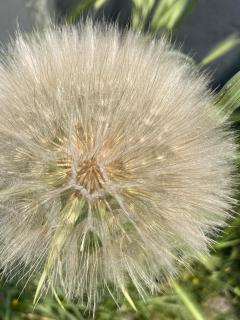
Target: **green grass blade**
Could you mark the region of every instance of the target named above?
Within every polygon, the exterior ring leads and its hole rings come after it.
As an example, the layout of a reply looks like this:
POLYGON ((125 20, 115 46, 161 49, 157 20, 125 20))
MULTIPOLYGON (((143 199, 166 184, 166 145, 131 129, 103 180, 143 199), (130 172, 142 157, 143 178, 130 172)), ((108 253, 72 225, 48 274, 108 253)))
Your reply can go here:
POLYGON ((125 287, 121 285, 120 287, 123 294, 126 299, 134 311, 136 312, 138 311, 130 295, 125 287))
POLYGON ((196 305, 191 299, 185 291, 175 282, 173 282, 173 287, 178 296, 181 300, 185 306, 191 314, 193 318, 191 319, 196 320, 205 320, 205 319, 199 309, 196 305))
POLYGON ((169 11, 169 18, 166 26, 167 26, 168 29, 173 29, 182 15, 187 4, 187 0, 178 0, 171 8, 169 11))
POLYGON ((231 240, 218 243, 214 246, 216 248, 214 249, 220 250, 235 246, 239 244, 240 244, 240 239, 233 239, 235 240, 231 240))
POLYGON ((100 1, 96 0, 82 0, 80 1, 75 6, 74 5, 66 16, 66 20, 70 22, 75 22, 84 12, 88 10, 100 1))
POLYGON ((154 0, 132 0, 132 26, 134 30, 139 30, 143 29, 146 20, 151 9, 154 4, 154 0))
POLYGON ((152 20, 150 24, 152 32, 153 31, 158 31, 162 29, 166 29, 171 30, 175 29, 180 26, 180 25, 193 9, 196 4, 197 4, 197 0, 164 0, 160 1, 155 10, 152 20))
POLYGON ((172 5, 174 5, 175 0, 161 0, 157 6, 156 7, 154 12, 153 17, 150 24, 151 28, 151 30, 156 31, 158 31, 163 28, 166 27, 169 17, 168 16, 169 13, 168 12, 172 5))
POLYGON ((178 29, 185 20, 193 10, 197 4, 198 2, 198 0, 188 0, 186 4, 184 9, 181 14, 178 18, 178 19, 175 23, 174 28, 175 30, 178 29))
POLYGON ((240 39, 238 35, 234 34, 225 39, 216 46, 205 56, 201 62, 202 65, 205 65, 210 63, 224 55, 230 51, 234 48, 239 44, 240 44, 240 39))
POLYGON ((240 72, 238 72, 229 80, 217 95, 215 104, 220 106, 225 116, 224 120, 230 118, 228 119, 231 120, 230 115, 232 115, 235 110, 239 107, 240 107, 240 72))
POLYGON ((51 287, 53 295, 56 300, 58 304, 61 308, 62 310, 66 311, 66 310, 59 297, 54 287, 53 286, 51 287))
POLYGON ((101 8, 107 1, 108 0, 96 0, 94 6, 95 10, 97 10, 101 8))

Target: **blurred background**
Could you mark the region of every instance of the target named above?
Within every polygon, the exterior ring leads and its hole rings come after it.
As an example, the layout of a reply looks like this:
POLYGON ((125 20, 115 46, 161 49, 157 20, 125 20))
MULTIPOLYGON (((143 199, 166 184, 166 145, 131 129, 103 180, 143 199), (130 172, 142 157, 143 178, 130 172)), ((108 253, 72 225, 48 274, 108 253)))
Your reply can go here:
MULTIPOLYGON (((184 53, 189 54, 199 63, 209 52, 213 48, 222 41, 230 36, 234 37, 240 33, 240 0, 166 0, 104 0, 39 0, 0 0, 0 41, 4 43, 8 42, 11 36, 13 36, 17 26, 21 29, 28 32, 32 30, 33 26, 40 25, 45 19, 40 15, 48 13, 53 21, 62 21, 72 13, 74 22, 78 21, 81 15, 91 14, 95 19, 99 20, 104 19, 108 21, 117 22, 122 29, 130 26, 133 21, 137 29, 140 23, 138 20, 144 20, 144 24, 143 28, 146 32, 150 26, 152 30, 162 32, 166 29, 171 32, 172 39, 181 46, 184 53), (174 9, 171 16, 171 10, 164 10, 159 5, 162 1, 174 9), (174 10, 178 11, 174 17, 174 10)), ((213 81, 212 86, 215 88, 223 85, 240 68, 240 44, 239 45, 211 63, 208 68, 213 75, 213 81)))
MULTIPOLYGON (((210 73, 212 80, 211 85, 216 91, 222 88, 229 79, 240 70, 240 0, 69 0, 0 0, 0 39, 2 46, 6 46, 14 35, 18 27, 22 31, 30 32, 35 28, 43 28, 49 24, 51 20, 59 24, 63 22, 76 23, 82 18, 89 16, 94 20, 104 20, 117 23, 121 29, 131 28, 152 34, 152 36, 160 37, 162 33, 167 33, 178 48, 180 46, 183 53, 188 55, 199 65, 210 73)), ((221 235, 213 249, 210 256, 197 263, 191 272, 185 270, 182 277, 172 287, 166 288, 161 295, 149 297, 145 302, 141 301, 134 290, 129 288, 130 292, 138 311, 134 311, 123 297, 119 309, 107 295, 98 307, 95 318, 102 320, 126 319, 195 320, 240 320, 240 219, 238 215, 221 235)), ((87 319, 93 317, 83 312, 84 306, 72 304, 60 297, 49 296, 44 299, 33 309, 32 302, 35 288, 35 284, 30 284, 22 293, 21 286, 13 282, 6 285, 3 281, 0 290, 0 320, 36 319, 49 320, 65 320, 87 319)), ((233 126, 238 130, 240 115, 239 110, 235 114, 233 126)))

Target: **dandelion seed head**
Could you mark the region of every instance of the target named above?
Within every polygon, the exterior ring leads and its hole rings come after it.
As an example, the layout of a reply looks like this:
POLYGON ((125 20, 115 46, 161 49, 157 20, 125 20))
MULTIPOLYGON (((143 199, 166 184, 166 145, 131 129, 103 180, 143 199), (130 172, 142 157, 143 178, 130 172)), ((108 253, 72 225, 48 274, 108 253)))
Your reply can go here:
POLYGON ((43 32, 28 36, 19 35, 2 59, 0 67, 0 154, 0 261, 4 276, 10 278, 17 275, 28 279, 40 275, 36 298, 51 288, 61 288, 67 297, 75 299, 94 307, 104 292, 114 293, 125 288, 132 282, 141 296, 159 290, 160 285, 176 274, 181 264, 185 265, 207 252, 213 235, 223 226, 232 211, 234 187, 234 161, 235 145, 232 132, 224 122, 221 110, 214 103, 214 96, 207 88, 207 80, 163 39, 149 41, 142 35, 128 31, 122 34, 114 27, 94 26, 89 23, 76 27, 52 27, 43 32))

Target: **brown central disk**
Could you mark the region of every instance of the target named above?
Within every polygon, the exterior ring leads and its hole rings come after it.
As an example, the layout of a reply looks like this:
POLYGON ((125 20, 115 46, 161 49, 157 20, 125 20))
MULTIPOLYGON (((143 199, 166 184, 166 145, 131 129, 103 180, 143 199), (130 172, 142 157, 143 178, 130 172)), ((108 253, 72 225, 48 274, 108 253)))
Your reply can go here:
POLYGON ((82 186, 91 193, 100 189, 101 189, 104 182, 104 178, 103 177, 100 169, 95 157, 92 157, 92 158, 79 163, 78 166, 77 179, 80 185, 82 186))
MULTIPOLYGON (((103 190, 106 183, 106 179, 116 183, 120 180, 121 181, 128 179, 130 174, 126 166, 121 159, 115 159, 107 163, 108 156, 111 155, 111 151, 112 143, 109 142, 104 144, 104 146, 98 150, 98 155, 95 154, 85 160, 80 157, 84 155, 90 153, 94 146, 93 143, 93 139, 90 137, 85 135, 84 138, 79 134, 75 134, 73 137, 73 143, 75 151, 79 152, 79 158, 76 169, 76 183, 82 187, 90 193, 99 192, 97 191, 103 190)), ((58 167, 62 169, 62 174, 66 177, 72 177, 72 162, 75 161, 72 155, 70 154, 68 146, 64 144, 60 151, 65 155, 58 163, 58 167)))

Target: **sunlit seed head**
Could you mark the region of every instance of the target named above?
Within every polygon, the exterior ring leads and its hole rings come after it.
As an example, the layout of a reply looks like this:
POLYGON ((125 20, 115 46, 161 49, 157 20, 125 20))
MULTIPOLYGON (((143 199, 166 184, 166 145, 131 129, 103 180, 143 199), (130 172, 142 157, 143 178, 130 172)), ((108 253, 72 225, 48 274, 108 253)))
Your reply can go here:
POLYGON ((38 280, 34 302, 37 302, 41 295, 49 290, 62 290, 67 298, 77 299, 93 309, 103 294, 107 292, 114 296, 119 289, 132 304, 126 288, 132 282, 140 295, 161 290, 160 286, 177 273, 180 265, 184 265, 206 253, 213 237, 225 224, 232 211, 235 185, 234 170, 235 144, 233 134, 226 124, 207 87, 207 80, 163 39, 149 41, 142 35, 128 31, 122 34, 114 27, 96 26, 89 23, 76 27, 53 27, 31 36, 19 36, 1 61, 0 70, 0 260, 3 276, 32 278, 36 276, 38 280))
POLYGON ((77 130, 71 138, 70 145, 66 138, 58 139, 58 143, 55 142, 54 148, 58 150, 59 158, 55 163, 51 161, 49 165, 49 170, 44 174, 50 185, 56 186, 60 186, 68 188, 70 193, 72 192, 75 196, 84 197, 87 201, 94 202, 100 199, 109 197, 107 186, 111 180, 129 178, 129 173, 122 160, 115 159, 108 161, 108 153, 111 152, 111 139, 104 142, 102 146, 97 149, 94 142, 94 137, 84 135, 82 130, 77 130))

